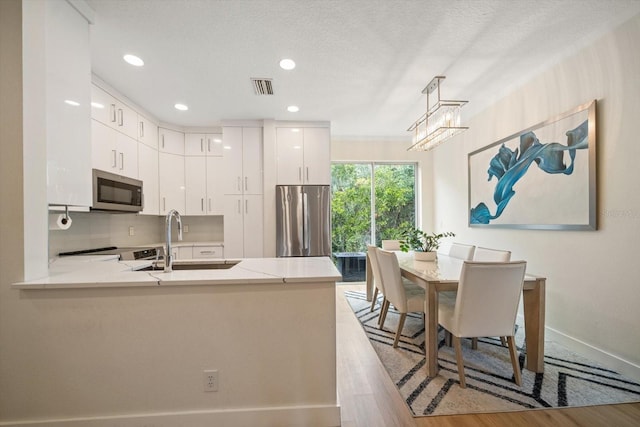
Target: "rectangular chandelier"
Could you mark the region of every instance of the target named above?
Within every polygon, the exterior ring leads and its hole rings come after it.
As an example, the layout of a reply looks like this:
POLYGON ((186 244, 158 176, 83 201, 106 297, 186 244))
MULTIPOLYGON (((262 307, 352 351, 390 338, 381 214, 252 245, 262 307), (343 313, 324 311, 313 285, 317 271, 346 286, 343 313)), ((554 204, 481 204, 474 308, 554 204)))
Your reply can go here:
POLYGON ((427 151, 432 149, 449 138, 469 128, 460 126, 460 108, 469 101, 440 100, 440 81, 445 79, 445 76, 437 76, 423 89, 422 93, 427 95, 427 112, 423 115, 409 127, 408 131, 413 132, 413 144, 407 151, 427 151), (437 90, 437 101, 432 107, 430 105, 428 96, 437 90))

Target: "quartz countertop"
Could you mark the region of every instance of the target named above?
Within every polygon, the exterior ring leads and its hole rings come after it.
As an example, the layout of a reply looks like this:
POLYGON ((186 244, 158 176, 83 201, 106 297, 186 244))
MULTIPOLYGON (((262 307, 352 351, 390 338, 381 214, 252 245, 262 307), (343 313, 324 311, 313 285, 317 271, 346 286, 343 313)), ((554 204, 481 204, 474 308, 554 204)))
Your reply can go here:
POLYGON ((139 271, 152 265, 152 260, 126 261, 118 261, 117 256, 107 255, 94 255, 90 256, 73 256, 53 259, 49 266, 49 275, 40 279, 16 283, 11 286, 20 289, 107 288, 124 287, 243 284, 331 282, 341 280, 341 276, 329 257, 291 258, 250 258, 239 260, 203 259, 174 261, 174 265, 203 264, 238 263, 230 268, 219 269, 177 270, 167 273, 161 270, 139 271))

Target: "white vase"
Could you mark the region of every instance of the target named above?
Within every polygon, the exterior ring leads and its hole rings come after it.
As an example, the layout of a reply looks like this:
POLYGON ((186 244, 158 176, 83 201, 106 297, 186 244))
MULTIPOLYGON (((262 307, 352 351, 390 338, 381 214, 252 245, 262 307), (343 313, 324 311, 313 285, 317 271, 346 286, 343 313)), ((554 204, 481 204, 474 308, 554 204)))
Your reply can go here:
POLYGON ((436 260, 436 252, 425 252, 417 251, 415 252, 414 253, 414 259, 417 261, 430 261, 432 262, 436 260))

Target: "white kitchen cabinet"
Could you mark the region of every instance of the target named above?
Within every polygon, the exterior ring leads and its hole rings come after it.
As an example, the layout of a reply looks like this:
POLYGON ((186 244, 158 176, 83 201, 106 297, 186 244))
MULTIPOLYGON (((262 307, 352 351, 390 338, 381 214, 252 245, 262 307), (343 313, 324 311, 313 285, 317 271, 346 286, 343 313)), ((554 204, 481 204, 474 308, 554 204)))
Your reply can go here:
POLYGON ((159 161, 157 148, 152 147, 140 142, 138 144, 138 179, 143 180, 143 197, 144 207, 141 214, 152 215, 159 215, 159 188, 158 184, 159 174, 159 161))
POLYGON ((185 196, 186 205, 184 215, 207 215, 207 183, 206 156, 185 156, 185 196))
POLYGON ((159 151, 159 204, 160 214, 164 215, 172 209, 176 209, 181 215, 185 212, 185 165, 183 156, 159 151))
POLYGON ((330 154, 330 133, 329 128, 296 128, 285 127, 276 129, 277 153, 277 185, 330 185, 331 181, 330 154))
POLYGON ((138 142, 131 138, 96 120, 91 120, 91 133, 92 163, 93 168, 133 178, 138 178, 138 142))
POLYGON ((212 134, 188 133, 185 136, 185 155, 221 156, 223 155, 222 140, 222 134, 212 134))
POLYGON ((138 113, 138 133, 137 138, 138 142, 144 143, 145 145, 158 149, 158 126, 153 122, 138 113))
POLYGON ((224 127, 223 132, 224 158, 224 180, 223 184, 224 194, 263 194, 262 128, 232 127, 224 127))
MULTIPOLYGON (((90 126, 91 76, 89 22, 67 2, 41 2, 24 5, 23 32, 30 31, 31 26, 36 27, 31 34, 42 34, 41 38, 25 41, 24 52, 25 67, 32 67, 28 75, 38 79, 38 88, 43 84, 44 92, 29 99, 41 109, 46 141, 47 179, 47 200, 50 205, 90 206, 92 202, 90 126)), ((34 94, 37 88, 25 92, 25 100, 29 93, 34 94)))
POLYGON ((210 245, 204 246, 194 245, 192 249, 192 258, 195 259, 220 258, 224 258, 224 251, 222 245, 210 245))
POLYGON ((184 133, 164 128, 158 128, 159 140, 159 151, 161 152, 174 154, 183 156, 185 152, 185 140, 184 133))
POLYGON ((226 258, 240 258, 263 257, 263 195, 225 195, 224 218, 224 254, 226 258))
POLYGON ((206 157, 206 171, 207 181, 206 179, 207 196, 206 207, 208 215, 224 215, 224 195, 223 191, 224 161, 224 157, 206 157))
POLYGON ((178 246, 177 249, 177 255, 175 259, 185 260, 188 259, 192 259, 193 257, 193 247, 191 246, 178 246))
POLYGON ((92 118, 132 138, 137 140, 138 134, 138 117, 137 112, 101 88, 94 84, 91 88, 91 112, 92 118))

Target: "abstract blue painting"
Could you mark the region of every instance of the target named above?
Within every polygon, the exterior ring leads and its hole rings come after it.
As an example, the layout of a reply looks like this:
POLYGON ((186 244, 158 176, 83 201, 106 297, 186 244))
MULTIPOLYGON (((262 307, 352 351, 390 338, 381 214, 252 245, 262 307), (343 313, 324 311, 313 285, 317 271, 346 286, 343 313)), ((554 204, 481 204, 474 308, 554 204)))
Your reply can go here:
POLYGON ((510 136, 469 154, 469 225, 473 227, 491 226, 509 228, 560 229, 595 229, 595 100, 571 111, 510 136))

